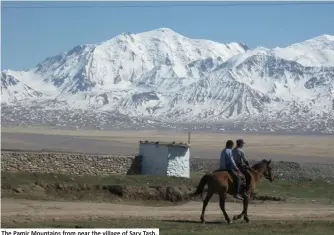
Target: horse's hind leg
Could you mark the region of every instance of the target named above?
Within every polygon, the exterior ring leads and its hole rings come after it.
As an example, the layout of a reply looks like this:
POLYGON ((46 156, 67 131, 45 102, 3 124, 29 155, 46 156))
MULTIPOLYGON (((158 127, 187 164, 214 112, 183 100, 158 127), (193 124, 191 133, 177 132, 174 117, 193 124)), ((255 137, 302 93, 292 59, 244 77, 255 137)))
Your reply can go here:
POLYGON ((214 193, 213 188, 209 186, 208 189, 207 194, 203 202, 202 212, 201 215, 200 219, 202 223, 205 223, 204 214, 205 216, 205 211, 209 201, 213 195, 214 193))
POLYGON ((249 199, 247 195, 243 195, 243 208, 242 212, 238 215, 235 215, 233 218, 233 220, 237 220, 241 218, 243 216, 244 216, 244 220, 247 222, 249 222, 248 216, 247 215, 248 207, 249 199))
POLYGON ((231 223, 230 219, 225 209, 225 205, 226 195, 225 193, 221 195, 220 196, 220 207, 224 215, 225 219, 229 225, 231 223))

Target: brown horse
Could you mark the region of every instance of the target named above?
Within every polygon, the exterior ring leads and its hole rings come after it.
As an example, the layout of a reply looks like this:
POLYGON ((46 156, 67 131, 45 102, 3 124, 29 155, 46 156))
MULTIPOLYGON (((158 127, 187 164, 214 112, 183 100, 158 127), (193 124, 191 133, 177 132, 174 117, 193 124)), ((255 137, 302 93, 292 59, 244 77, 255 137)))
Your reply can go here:
MULTIPOLYGON (((201 215, 200 219, 203 224, 205 221, 204 216, 207 205, 212 196, 216 193, 220 196, 220 207, 224 215, 225 219, 227 223, 231 223, 230 219, 226 212, 225 207, 225 202, 227 194, 234 195, 236 190, 231 176, 228 171, 222 170, 223 171, 217 170, 212 173, 205 174, 201 179, 197 188, 195 192, 189 195, 196 196, 200 194, 202 196, 205 185, 208 185, 207 195, 203 202, 203 206, 201 215)), ((251 183, 248 191, 243 196, 243 209, 241 214, 233 216, 233 220, 241 219, 242 215, 244 219, 248 224, 249 220, 247 213, 248 209, 249 198, 252 193, 255 189, 260 180, 263 176, 271 182, 274 180, 274 176, 272 174, 272 170, 270 166, 271 160, 263 160, 258 163, 252 166, 250 171, 251 175, 251 183)), ((241 186, 242 191, 244 186, 241 186)))

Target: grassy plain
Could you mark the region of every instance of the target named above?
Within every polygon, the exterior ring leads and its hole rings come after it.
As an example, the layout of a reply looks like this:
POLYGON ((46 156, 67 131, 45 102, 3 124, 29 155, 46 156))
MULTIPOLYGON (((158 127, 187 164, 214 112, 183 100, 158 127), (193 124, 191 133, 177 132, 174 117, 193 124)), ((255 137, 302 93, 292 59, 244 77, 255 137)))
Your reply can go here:
MULTIPOLYGON (((207 224, 203 225, 199 223, 199 216, 202 204, 199 198, 194 201, 167 202, 162 198, 147 200, 144 192, 153 187, 195 188, 202 174, 193 173, 191 179, 184 179, 169 177, 147 176, 128 176, 114 175, 106 177, 84 176, 72 176, 56 174, 25 173, 21 172, 15 173, 1 172, 1 194, 2 200, 1 215, 2 227, 67 227, 72 228, 93 227, 110 228, 115 227, 124 228, 135 227, 159 227, 161 234, 173 234, 177 235, 186 234, 234 234, 238 233, 247 234, 304 234, 330 234, 334 227, 334 186, 325 182, 301 181, 286 181, 278 180, 271 183, 264 179, 255 192, 260 195, 266 195, 287 198, 286 202, 258 201, 252 202, 249 207, 249 215, 251 219, 251 224, 247 225, 241 220, 231 225, 225 225, 217 200, 212 199, 207 209, 207 224), (122 195, 113 194, 109 186, 127 186, 122 195), (133 193, 139 195, 136 200, 130 197, 133 193)), ((240 212, 242 204, 231 199, 226 206, 230 217, 240 212)))
MULTIPOLYGON (((44 150, 107 154, 120 154, 129 155, 138 153, 138 144, 139 140, 159 141, 168 141, 187 142, 188 137, 186 132, 176 131, 161 131, 163 130, 151 131, 117 130, 110 131, 96 130, 63 130, 47 128, 14 128, 2 127, 2 149, 15 149, 44 150)), ((258 134, 230 133, 224 133, 202 132, 191 132, 192 155, 195 157, 206 158, 218 158, 220 152, 228 139, 236 140, 238 138, 243 138, 246 142, 245 150, 250 159, 260 160, 264 157, 270 157, 276 160, 319 163, 329 163, 334 164, 334 135, 280 135, 258 134)))
MULTIPOLYGON (((80 177, 55 174, 23 173, 9 173, 1 172, 2 227, 67 227, 71 228, 92 227, 117 227, 121 228, 138 227, 160 227, 160 234, 188 235, 211 234, 242 234, 265 235, 292 234, 315 235, 330 234, 334 229, 334 185, 321 181, 287 181, 279 180, 269 183, 264 179, 256 190, 257 194, 287 198, 286 202, 257 201, 251 204, 249 208, 250 224, 246 225, 241 221, 231 225, 226 225, 216 200, 210 202, 207 210, 208 224, 199 224, 199 217, 202 201, 184 201, 179 204, 156 200, 136 200, 113 194, 109 186, 119 185, 134 189, 129 193, 141 193, 151 187, 158 186, 180 188, 192 188, 196 186, 201 175, 195 172, 190 179, 180 179, 169 177, 143 176, 126 176, 114 175, 102 178, 91 176, 80 177)), ((73 131, 42 128, 2 128, 2 149, 43 150, 106 154, 137 154, 139 140, 169 141, 187 141, 187 133, 175 131, 73 131)), ((191 136, 192 152, 193 157, 217 158, 226 140, 243 137, 247 143, 245 149, 250 158, 259 159, 270 157, 274 160, 283 160, 300 162, 333 163, 334 136, 273 135, 193 132, 191 136)), ((228 212, 231 216, 240 211, 242 204, 230 201, 226 204, 228 212)))

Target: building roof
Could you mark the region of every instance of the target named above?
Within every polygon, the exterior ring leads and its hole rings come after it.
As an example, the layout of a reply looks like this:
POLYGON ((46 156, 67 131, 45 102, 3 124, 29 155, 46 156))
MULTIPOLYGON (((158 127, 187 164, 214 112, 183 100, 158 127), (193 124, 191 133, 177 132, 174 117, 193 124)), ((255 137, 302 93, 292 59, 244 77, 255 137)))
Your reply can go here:
POLYGON ((154 141, 150 141, 146 140, 144 141, 140 140, 139 143, 142 144, 147 144, 162 145, 172 147, 174 146, 177 147, 189 148, 191 145, 187 143, 180 142, 178 143, 174 141, 175 142, 168 142, 154 141))

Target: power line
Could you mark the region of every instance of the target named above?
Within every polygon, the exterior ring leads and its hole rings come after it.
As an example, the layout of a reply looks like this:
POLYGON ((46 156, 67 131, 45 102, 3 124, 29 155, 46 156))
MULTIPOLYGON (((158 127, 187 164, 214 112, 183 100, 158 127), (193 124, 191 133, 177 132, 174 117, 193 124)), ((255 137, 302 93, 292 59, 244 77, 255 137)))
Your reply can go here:
POLYGON ((53 6, 2 6, 2 8, 11 9, 35 9, 44 8, 55 9, 78 8, 158 8, 181 7, 224 7, 247 6, 278 6, 287 5, 285 6, 292 5, 334 5, 334 2, 282 2, 278 3, 236 3, 214 4, 180 4, 158 5, 81 5, 53 6))

